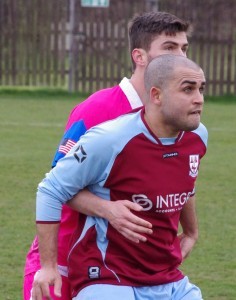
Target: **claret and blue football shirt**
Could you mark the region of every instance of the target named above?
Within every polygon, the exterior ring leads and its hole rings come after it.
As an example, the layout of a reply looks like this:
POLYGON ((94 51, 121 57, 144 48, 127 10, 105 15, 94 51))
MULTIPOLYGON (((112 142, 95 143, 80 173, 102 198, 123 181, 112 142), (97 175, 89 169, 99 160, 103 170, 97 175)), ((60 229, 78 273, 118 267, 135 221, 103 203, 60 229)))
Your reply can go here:
POLYGON ((202 123, 195 131, 187 132, 181 132, 176 139, 158 139, 152 132, 144 120, 144 108, 137 112, 131 112, 112 121, 105 122, 89 130, 70 151, 45 178, 39 185, 37 199, 37 222, 56 222, 60 220, 61 206, 69 200, 84 187, 88 187, 90 191, 108 201, 113 201, 125 199, 138 203, 145 209, 141 212, 134 212, 140 217, 145 219, 153 224, 153 234, 149 236, 147 242, 136 244, 126 239, 120 234, 104 219, 81 215, 79 219, 79 224, 75 233, 68 258, 69 275, 75 295, 82 288, 91 284, 101 283, 136 286, 154 285, 177 281, 184 277, 178 267, 182 260, 179 242, 177 235, 180 214, 184 205, 195 192, 195 182, 198 175, 200 160, 205 155, 207 144, 207 130, 202 123))

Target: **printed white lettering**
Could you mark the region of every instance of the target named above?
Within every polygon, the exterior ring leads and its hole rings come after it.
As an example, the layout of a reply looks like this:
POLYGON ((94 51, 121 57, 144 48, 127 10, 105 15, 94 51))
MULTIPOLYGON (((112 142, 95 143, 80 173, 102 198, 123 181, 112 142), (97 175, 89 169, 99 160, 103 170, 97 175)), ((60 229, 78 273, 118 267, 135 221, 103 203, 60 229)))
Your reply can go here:
MULTIPOLYGON (((177 211, 181 210, 183 206, 188 200, 191 196, 193 192, 182 192, 184 193, 179 194, 181 193, 169 194, 164 196, 159 194, 156 198, 156 212, 160 213, 164 213, 177 211)), ((151 210, 153 206, 153 202, 144 194, 135 194, 137 195, 132 195, 132 201, 142 206, 144 211, 146 211, 151 210)))
POLYGON ((165 209, 172 208, 176 208, 185 204, 191 195, 191 192, 187 193, 183 192, 185 193, 179 194, 180 193, 166 195, 165 197, 161 195, 159 196, 157 196, 156 207, 157 211, 160 209, 167 208, 165 209))

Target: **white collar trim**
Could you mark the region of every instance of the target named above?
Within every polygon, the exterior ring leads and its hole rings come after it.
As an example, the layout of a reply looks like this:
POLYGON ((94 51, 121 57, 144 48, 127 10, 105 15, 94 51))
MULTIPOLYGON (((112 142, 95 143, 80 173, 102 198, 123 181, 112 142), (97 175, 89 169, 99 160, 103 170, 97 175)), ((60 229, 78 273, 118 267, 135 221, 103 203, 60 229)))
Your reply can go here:
POLYGON ((120 83, 119 85, 122 90, 126 96, 133 110, 134 109, 138 107, 143 106, 143 104, 141 100, 133 86, 130 82, 128 78, 124 77, 120 83))

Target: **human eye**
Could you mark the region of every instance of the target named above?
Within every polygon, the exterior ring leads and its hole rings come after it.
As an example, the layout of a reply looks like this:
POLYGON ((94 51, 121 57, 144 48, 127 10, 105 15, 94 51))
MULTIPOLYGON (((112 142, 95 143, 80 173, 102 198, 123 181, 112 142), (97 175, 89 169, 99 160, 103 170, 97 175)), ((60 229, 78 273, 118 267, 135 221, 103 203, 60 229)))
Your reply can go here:
POLYGON ((187 86, 183 88, 183 90, 185 93, 189 93, 193 90, 191 86, 187 86))
POLYGON ((203 94, 204 94, 205 90, 205 87, 203 86, 199 88, 200 93, 203 94))
POLYGON ((168 44, 165 46, 165 50, 169 51, 173 51, 174 50, 174 46, 170 44, 168 44))

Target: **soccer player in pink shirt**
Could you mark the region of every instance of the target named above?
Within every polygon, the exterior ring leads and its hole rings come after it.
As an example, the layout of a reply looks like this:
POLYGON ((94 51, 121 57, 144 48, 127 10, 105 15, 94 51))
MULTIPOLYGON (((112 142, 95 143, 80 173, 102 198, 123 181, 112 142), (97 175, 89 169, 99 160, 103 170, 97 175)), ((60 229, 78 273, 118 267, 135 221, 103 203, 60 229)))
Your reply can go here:
MULTIPOLYGON (((189 31, 189 24, 173 15, 161 12, 154 12, 150 13, 145 13, 139 16, 134 17, 130 24, 129 31, 130 50, 133 66, 133 73, 130 79, 124 77, 119 85, 109 88, 101 90, 93 94, 86 100, 74 108, 70 115, 66 126, 64 135, 55 155, 52 166, 54 167, 59 159, 61 159, 88 129, 102 122, 113 119, 135 108, 142 106, 145 98, 144 78, 144 72, 147 65, 153 58, 159 55, 169 53, 186 56, 188 46, 187 35, 189 31)), ((62 276, 62 297, 58 298, 51 290, 53 299, 70 300, 71 296, 70 286, 67 278, 68 274, 67 264, 68 248, 72 233, 78 222, 78 213, 74 211, 65 204, 63 207, 58 240, 58 268, 62 276)), ((122 234, 127 238, 133 241, 146 240, 143 234, 148 232, 150 224, 140 218, 138 218, 129 210, 140 210, 140 205, 126 201, 120 202, 119 216, 117 210, 113 209, 112 213, 107 214, 108 221, 122 234)), ((33 280, 36 273, 41 267, 40 263, 37 237, 36 236, 27 255, 25 267, 24 286, 24 300, 29 300, 30 298, 33 280)), ((80 192, 77 196, 84 197, 93 197, 91 193, 85 190, 80 192)))

